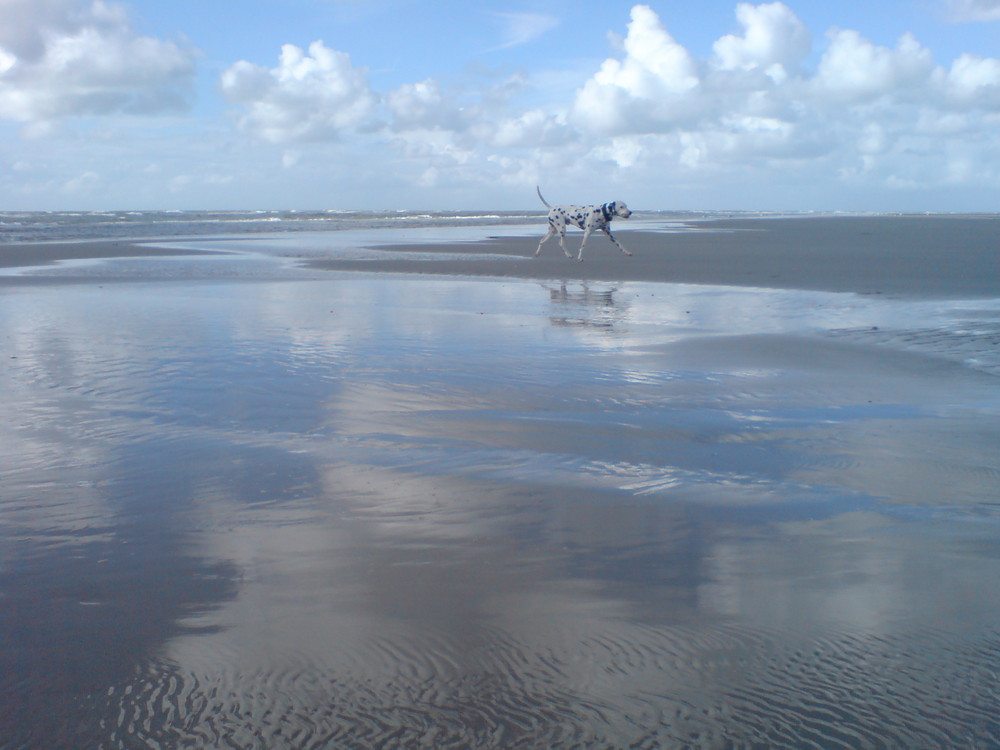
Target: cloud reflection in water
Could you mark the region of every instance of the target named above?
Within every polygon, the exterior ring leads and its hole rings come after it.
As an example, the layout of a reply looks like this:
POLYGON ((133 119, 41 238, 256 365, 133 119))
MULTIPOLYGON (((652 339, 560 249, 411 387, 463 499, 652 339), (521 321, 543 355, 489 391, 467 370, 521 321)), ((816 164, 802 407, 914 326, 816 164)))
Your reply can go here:
POLYGON ((833 295, 639 284, 575 285, 343 276, 327 281, 22 288, 0 298, 0 324, 12 358, 1 373, 0 468, 4 473, 1 653, 5 668, 2 747, 81 738, 108 747, 128 734, 151 741, 286 747, 339 742, 511 747, 684 743, 707 747, 736 743, 935 746, 1000 740, 989 673, 997 668, 996 411, 994 375, 957 357, 899 344, 905 327, 958 328, 955 306, 833 295), (875 326, 886 335, 871 341, 856 332, 875 326))

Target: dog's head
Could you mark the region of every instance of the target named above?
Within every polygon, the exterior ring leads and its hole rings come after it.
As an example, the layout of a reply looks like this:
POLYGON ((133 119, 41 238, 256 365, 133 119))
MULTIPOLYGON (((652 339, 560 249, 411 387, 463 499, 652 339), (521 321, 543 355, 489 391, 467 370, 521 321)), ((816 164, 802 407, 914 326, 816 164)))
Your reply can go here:
POLYGON ((622 218, 629 218, 632 213, 631 211, 623 201, 612 201, 608 206, 610 214, 622 218))

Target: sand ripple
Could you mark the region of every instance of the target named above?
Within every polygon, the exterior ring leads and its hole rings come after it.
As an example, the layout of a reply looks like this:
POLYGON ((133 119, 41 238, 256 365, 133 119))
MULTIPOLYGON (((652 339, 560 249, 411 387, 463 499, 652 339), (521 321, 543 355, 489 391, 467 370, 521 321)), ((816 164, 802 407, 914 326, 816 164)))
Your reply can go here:
POLYGON ((871 343, 930 354, 954 362, 958 362, 971 369, 995 375, 1000 374, 1000 311, 985 304, 983 310, 965 310, 955 314, 954 319, 928 327, 902 328, 873 327, 857 329, 840 329, 832 331, 833 335, 867 343, 871 343))
POLYGON ((63 722, 64 737, 8 736, 0 747, 58 746, 123 747, 314 748, 340 747, 545 748, 741 748, 745 747, 832 748, 984 748, 1000 746, 1000 693, 982 686, 999 686, 1000 634, 971 639, 933 632, 897 637, 842 634, 806 641, 787 634, 742 631, 727 627, 664 627, 629 624, 614 632, 557 632, 529 645, 500 630, 479 634, 469 643, 427 633, 375 639, 326 663, 288 653, 277 663, 248 667, 246 654, 215 654, 192 670, 169 660, 153 661, 127 682, 73 705, 81 720, 63 722))

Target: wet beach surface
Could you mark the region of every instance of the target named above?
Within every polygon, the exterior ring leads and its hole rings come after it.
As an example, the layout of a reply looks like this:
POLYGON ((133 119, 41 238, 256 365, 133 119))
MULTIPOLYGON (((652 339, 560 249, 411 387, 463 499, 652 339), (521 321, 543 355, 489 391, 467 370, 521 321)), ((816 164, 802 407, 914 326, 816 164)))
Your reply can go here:
POLYGON ((263 239, 238 255, 119 258, 8 275, 1 287, 0 532, 0 747, 818 747, 997 747, 1000 743, 1000 295, 953 288, 843 291, 580 277, 577 268, 627 263, 600 237, 570 276, 532 279, 497 270, 525 263, 537 240, 526 237, 462 247, 459 265, 487 254, 493 278, 435 275, 445 244, 395 249, 399 256, 324 257, 320 239, 285 240, 271 256, 263 239), (389 262, 429 264, 419 276, 389 262))

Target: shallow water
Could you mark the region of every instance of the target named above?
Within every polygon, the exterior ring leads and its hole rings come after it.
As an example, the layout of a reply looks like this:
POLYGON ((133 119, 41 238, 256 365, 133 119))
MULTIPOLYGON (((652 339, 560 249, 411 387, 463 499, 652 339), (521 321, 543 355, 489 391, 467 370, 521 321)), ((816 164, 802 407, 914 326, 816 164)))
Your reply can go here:
POLYGON ((0 747, 817 747, 996 747, 1000 742, 1000 445, 996 300, 905 301, 864 296, 656 284, 574 284, 321 274, 316 278, 211 280, 218 260, 190 259, 154 283, 12 286, 0 293, 0 331, 6 347, 0 378, 0 536, 0 747))

